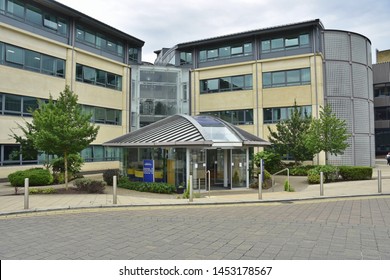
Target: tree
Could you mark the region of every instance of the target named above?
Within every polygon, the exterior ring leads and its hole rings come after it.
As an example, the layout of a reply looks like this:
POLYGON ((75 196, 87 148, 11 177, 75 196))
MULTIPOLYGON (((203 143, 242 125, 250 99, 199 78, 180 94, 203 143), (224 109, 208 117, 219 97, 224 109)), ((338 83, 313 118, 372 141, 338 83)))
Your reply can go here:
POLYGON ((77 104, 78 97, 66 86, 64 91, 60 93, 60 97, 55 102, 51 95, 47 104, 39 100, 39 108, 35 110, 32 114, 33 119, 31 125, 33 132, 25 137, 32 141, 36 149, 51 154, 64 158, 65 170, 65 185, 68 189, 68 155, 79 153, 96 139, 99 128, 90 123, 91 115, 82 113, 80 105, 77 104))
POLYGON ((320 117, 319 119, 313 119, 309 130, 306 139, 306 145, 312 150, 316 153, 323 151, 325 152, 326 162, 328 161, 327 157, 329 152, 332 155, 338 155, 344 153, 345 149, 349 147, 347 140, 350 136, 347 131, 347 126, 345 120, 341 120, 333 113, 331 108, 329 104, 324 107, 321 106, 320 117))
POLYGON ((298 165, 298 162, 313 158, 314 152, 307 148, 304 141, 311 122, 311 118, 305 114, 302 113, 302 109, 298 107, 296 103, 294 103, 294 106, 291 110, 291 115, 289 119, 280 122, 276 124, 276 131, 274 131, 268 126, 269 134, 270 132, 269 140, 273 145, 274 150, 281 155, 285 154, 289 154, 293 157, 295 161, 295 165, 298 165))

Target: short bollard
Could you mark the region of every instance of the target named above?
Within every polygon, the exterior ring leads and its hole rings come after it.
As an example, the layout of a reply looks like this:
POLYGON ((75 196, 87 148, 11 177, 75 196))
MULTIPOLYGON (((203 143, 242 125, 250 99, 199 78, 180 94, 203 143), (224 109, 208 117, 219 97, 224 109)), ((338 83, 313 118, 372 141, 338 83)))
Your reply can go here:
POLYGON ((189 189, 190 187, 189 192, 189 202, 193 202, 193 188, 192 175, 190 175, 189 178, 190 178, 189 181, 189 189))
POLYGON ((323 172, 320 172, 320 196, 323 196, 324 194, 323 178, 323 172))
POLYGON ((113 204, 117 204, 117 176, 113 176, 113 204))
POLYGON ((382 193, 382 181, 381 170, 378 170, 378 193, 382 193))
POLYGON ((24 185, 24 209, 29 209, 29 178, 25 178, 24 185))

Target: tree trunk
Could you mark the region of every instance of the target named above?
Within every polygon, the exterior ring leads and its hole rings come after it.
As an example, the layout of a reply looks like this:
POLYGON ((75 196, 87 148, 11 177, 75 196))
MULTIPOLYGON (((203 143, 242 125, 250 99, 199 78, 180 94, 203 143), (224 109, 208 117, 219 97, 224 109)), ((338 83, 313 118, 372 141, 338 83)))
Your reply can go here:
POLYGON ((66 151, 64 154, 64 158, 65 174, 65 189, 68 190, 68 156, 66 151))

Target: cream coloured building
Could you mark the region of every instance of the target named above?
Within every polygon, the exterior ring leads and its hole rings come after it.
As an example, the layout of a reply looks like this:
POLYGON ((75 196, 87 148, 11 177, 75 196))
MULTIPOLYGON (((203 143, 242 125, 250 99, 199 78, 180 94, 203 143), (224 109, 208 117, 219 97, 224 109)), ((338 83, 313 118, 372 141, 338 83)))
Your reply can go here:
MULTIPOLYGON (((374 123, 371 48, 371 41, 364 36, 353 32, 325 29, 320 19, 309 21, 261 29, 179 44, 157 58, 155 64, 162 65, 174 64, 178 67, 188 67, 191 72, 191 115, 206 114, 215 115, 239 127, 264 139, 268 137, 268 126, 273 128, 278 121, 288 118, 291 108, 295 102, 302 107, 304 113, 318 117, 321 105, 330 104, 334 113, 341 119, 345 120, 351 136, 348 141, 350 145, 343 155, 329 157, 329 163, 339 165, 354 165, 373 166, 375 157, 374 123)), ((324 164, 325 155, 321 154, 314 159, 314 163, 324 164)))
POLYGON ((39 163, 39 157, 25 158, 16 154, 19 147, 10 135, 11 131, 30 117, 29 110, 37 107, 37 99, 48 99, 50 93, 55 100, 67 84, 78 96, 83 109, 93 114, 92 121, 101 127, 97 139, 82 154, 86 161, 85 170, 104 169, 117 166, 119 156, 117 150, 101 146, 105 142, 130 130, 130 99, 131 71, 132 65, 141 64, 141 52, 143 41, 98 21, 88 16, 54 1, 45 0, 35 1, 22 1, 0 0, 0 168, 0 178, 4 178, 15 169, 26 168, 39 163))

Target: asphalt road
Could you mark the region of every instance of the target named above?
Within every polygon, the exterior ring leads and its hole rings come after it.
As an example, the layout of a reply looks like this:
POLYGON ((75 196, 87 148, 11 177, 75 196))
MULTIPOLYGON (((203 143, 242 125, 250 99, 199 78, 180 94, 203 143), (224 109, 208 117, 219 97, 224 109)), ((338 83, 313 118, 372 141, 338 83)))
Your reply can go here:
POLYGON ((206 206, 141 207, 110 209, 100 209, 26 214, 17 216, 0 217, 0 260, 76 259, 86 259, 97 260, 101 259, 174 260, 178 259, 191 260, 279 259, 283 260, 298 259, 352 259, 383 259, 390 260, 390 196, 307 201, 305 202, 252 204, 248 205, 206 206))

